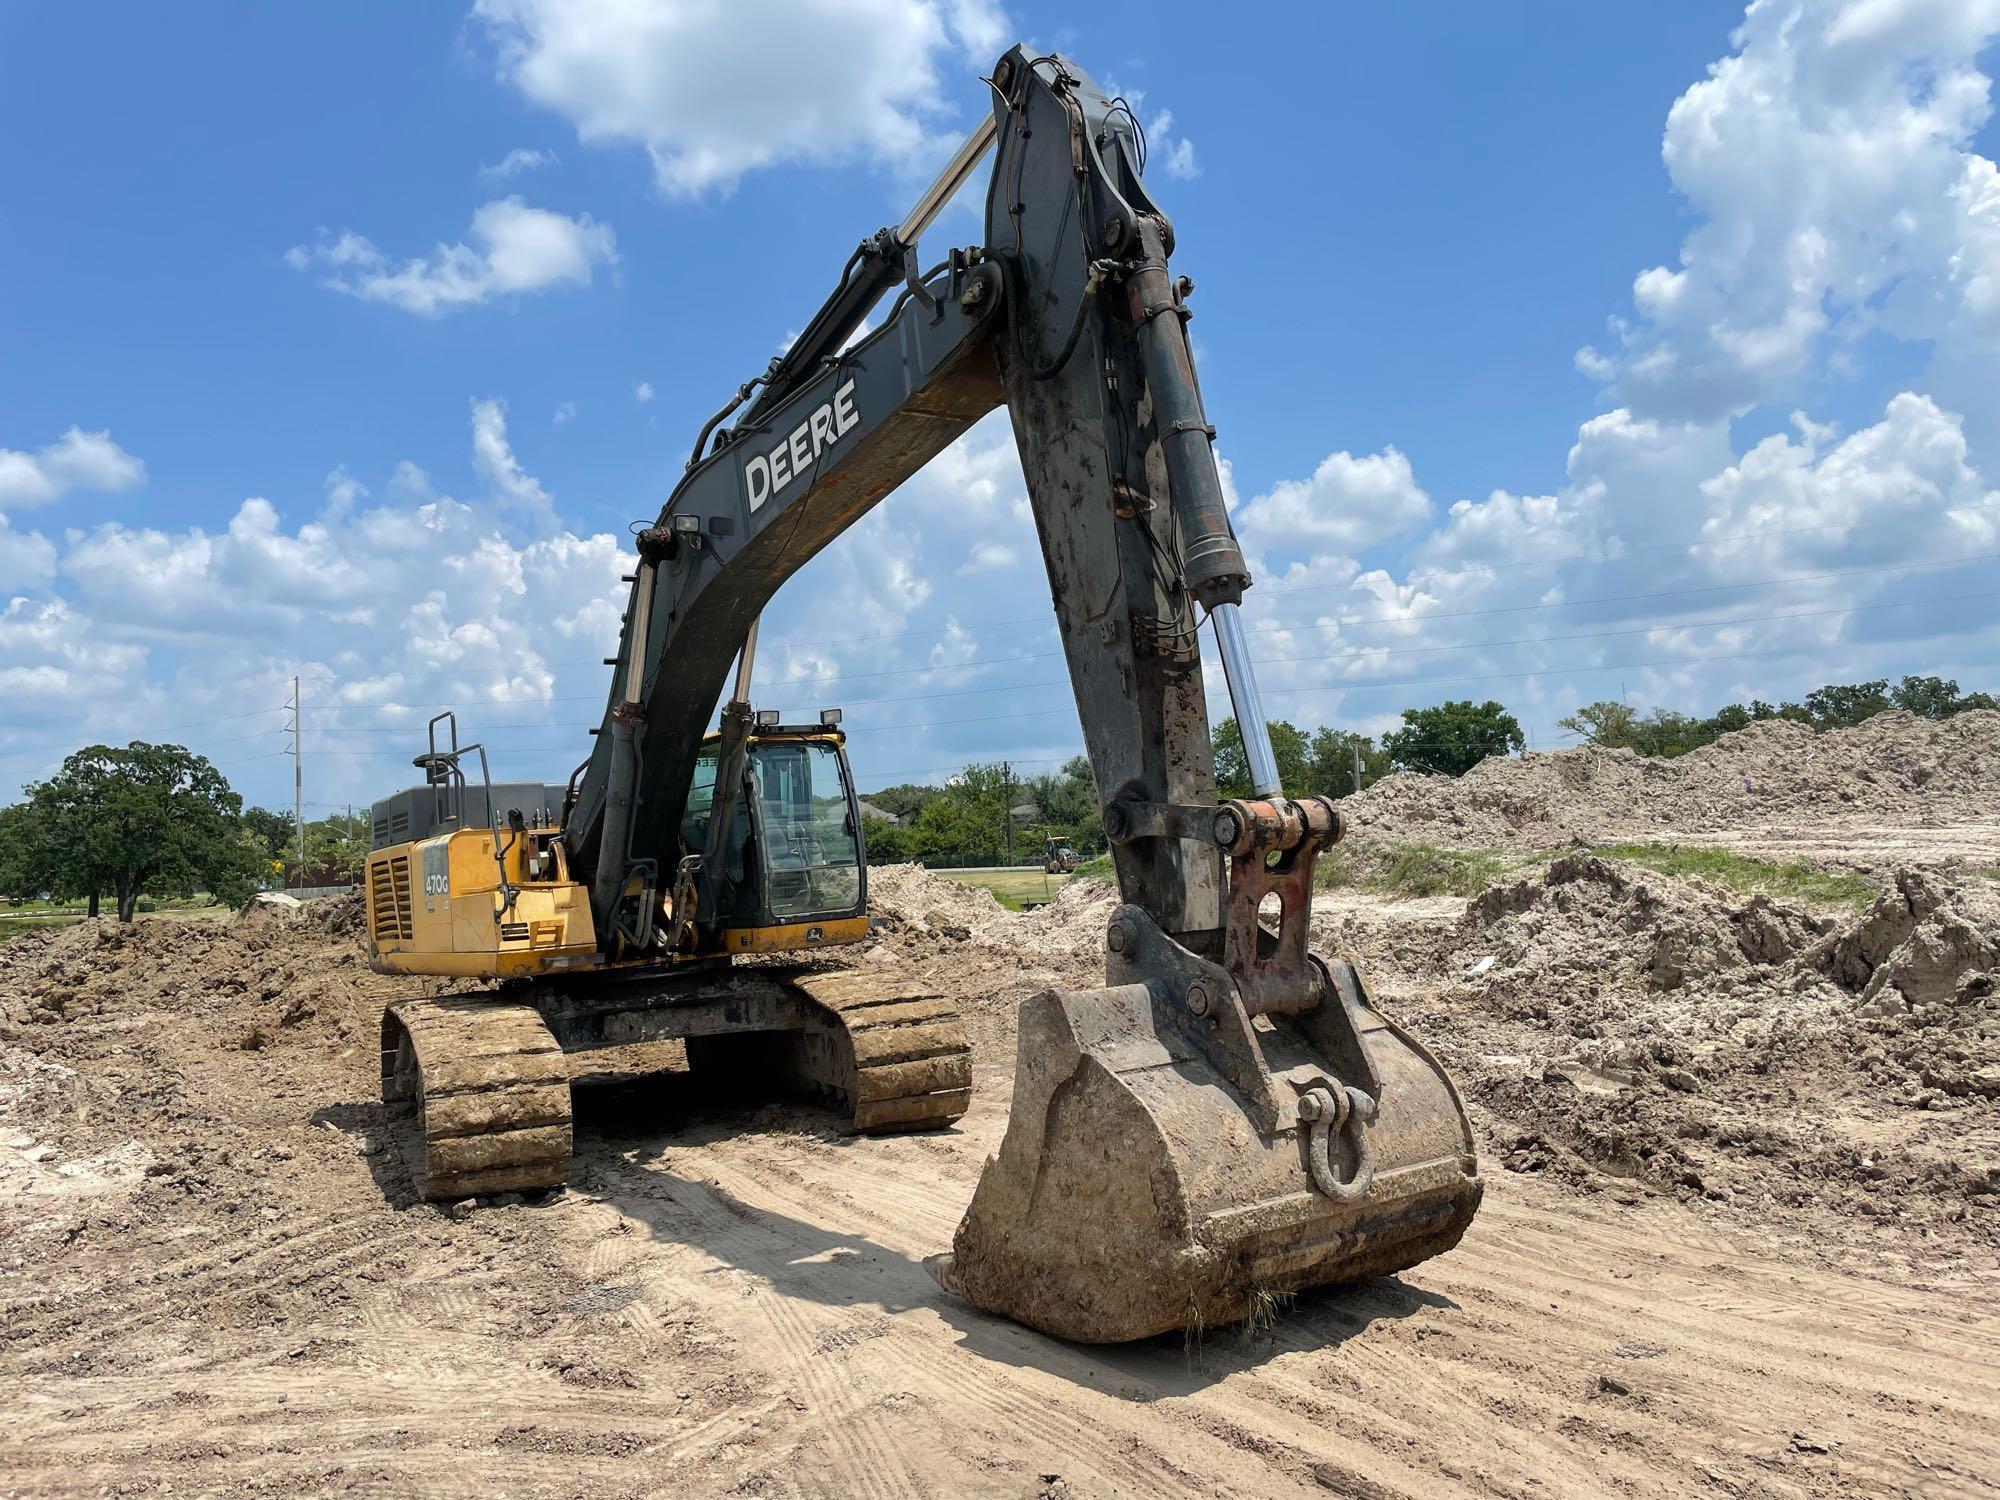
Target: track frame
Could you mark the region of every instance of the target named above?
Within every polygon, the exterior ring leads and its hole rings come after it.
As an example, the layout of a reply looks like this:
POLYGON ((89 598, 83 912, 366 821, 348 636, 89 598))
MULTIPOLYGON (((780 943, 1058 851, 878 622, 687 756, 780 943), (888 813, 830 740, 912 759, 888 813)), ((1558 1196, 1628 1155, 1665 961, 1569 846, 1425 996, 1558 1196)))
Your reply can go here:
POLYGON ((382 1098, 393 1113, 414 1114, 419 1141, 406 1155, 421 1196, 434 1202, 564 1185, 573 1147, 569 1083, 573 1057, 633 1043, 683 1040, 695 1071, 724 1067, 757 1069, 760 1076, 741 1080, 759 1092, 785 1091, 805 1095, 844 1114, 851 1133, 888 1133, 947 1127, 970 1107, 970 1044, 955 1004, 913 977, 882 972, 718 963, 673 972, 510 985, 494 992, 401 1003, 385 1010, 382 1026, 382 1098), (765 1047, 729 1047, 728 1038, 769 1039, 765 1047))

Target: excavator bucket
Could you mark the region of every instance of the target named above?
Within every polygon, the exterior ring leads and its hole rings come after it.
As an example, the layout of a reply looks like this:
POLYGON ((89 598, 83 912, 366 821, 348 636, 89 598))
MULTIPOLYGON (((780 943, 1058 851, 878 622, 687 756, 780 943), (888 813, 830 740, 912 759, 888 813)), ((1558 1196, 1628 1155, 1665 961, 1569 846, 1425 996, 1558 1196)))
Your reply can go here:
MULTIPOLYGON (((1242 934, 1272 952, 1214 962, 1173 941, 1136 906, 1122 906, 1109 926, 1106 988, 1036 994, 1020 1010, 1018 1067, 1011 1116, 999 1152, 988 1161, 951 1253, 932 1266, 942 1283, 974 1304, 1067 1339, 1108 1343, 1253 1318, 1289 1294, 1314 1286, 1397 1272, 1456 1245, 1482 1198, 1471 1132, 1456 1090, 1434 1056, 1377 1010, 1352 967, 1308 957, 1291 921, 1242 934), (1287 940, 1295 944, 1301 971, 1288 977, 1287 940)), ((1236 862, 1248 891, 1232 892, 1232 921, 1270 886, 1261 853, 1236 862)), ((1295 896, 1310 868, 1310 848, 1290 873, 1295 896)))

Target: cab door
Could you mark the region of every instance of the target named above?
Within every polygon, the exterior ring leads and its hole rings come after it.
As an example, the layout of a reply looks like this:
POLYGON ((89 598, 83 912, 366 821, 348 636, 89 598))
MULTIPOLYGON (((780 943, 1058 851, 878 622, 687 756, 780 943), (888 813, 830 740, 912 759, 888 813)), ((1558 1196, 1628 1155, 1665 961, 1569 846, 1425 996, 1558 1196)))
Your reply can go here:
POLYGON ((775 925, 856 915, 865 909, 865 867, 859 819, 843 749, 835 738, 762 741, 751 746, 753 847, 763 862, 766 921, 775 925))

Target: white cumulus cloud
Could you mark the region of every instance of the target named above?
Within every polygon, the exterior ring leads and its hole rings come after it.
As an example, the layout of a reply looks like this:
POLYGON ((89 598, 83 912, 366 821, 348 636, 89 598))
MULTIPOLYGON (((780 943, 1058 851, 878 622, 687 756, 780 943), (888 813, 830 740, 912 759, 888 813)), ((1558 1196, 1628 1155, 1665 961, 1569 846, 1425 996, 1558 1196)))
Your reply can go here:
POLYGON ((0 511, 46 504, 77 490, 106 492, 130 489, 145 481, 145 464, 119 446, 105 430, 91 432, 72 426, 56 441, 31 453, 0 448, 0 511))
POLYGON ((1407 457, 1393 447, 1358 457, 1344 450, 1327 456, 1305 480, 1284 480, 1240 506, 1235 519, 1244 544, 1256 551, 1350 552, 1376 544, 1425 520, 1431 512, 1429 495, 1418 485, 1407 457))
POLYGON ((1702 221, 1681 246, 1678 265, 1643 269, 1632 284, 1636 321, 1614 320, 1614 349, 1581 351, 1578 365, 1643 414, 1710 421, 1791 395, 1821 360, 1829 339, 1850 339, 1878 327, 1900 338, 1981 342, 1989 352, 2000 333, 2000 192, 1993 163, 1970 148, 1991 110, 1990 87, 1976 60, 2000 21, 2000 0, 1756 0, 1735 36, 1736 49, 1675 102, 1668 119, 1662 152, 1671 180, 1702 221))
POLYGON ((530 100, 567 118, 585 142, 630 142, 647 150, 661 191, 677 196, 727 190, 749 171, 783 161, 872 161, 907 166, 951 118, 940 87, 940 67, 990 66, 1004 42, 1005 23, 997 7, 983 0, 765 0, 752 13, 699 0, 477 0, 473 13, 495 49, 500 74, 530 100))
POLYGON ((584 214, 574 218, 526 205, 517 195, 486 203, 474 213, 466 242, 436 245, 428 255, 395 262, 366 237, 347 230, 334 237, 323 232, 316 245, 294 247, 285 258, 295 270, 321 272, 321 285, 364 300, 383 302, 420 316, 435 317, 502 297, 563 285, 589 285, 597 268, 617 264, 614 230, 584 214))

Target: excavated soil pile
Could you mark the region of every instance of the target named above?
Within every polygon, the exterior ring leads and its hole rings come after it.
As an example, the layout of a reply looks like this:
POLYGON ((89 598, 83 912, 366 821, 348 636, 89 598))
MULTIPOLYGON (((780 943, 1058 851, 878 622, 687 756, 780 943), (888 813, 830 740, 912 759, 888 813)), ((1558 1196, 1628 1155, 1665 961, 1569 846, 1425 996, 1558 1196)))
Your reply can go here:
POLYGON ((1502 1163, 1513 1170, 1610 1173, 1659 1189, 1756 1208, 1780 1205, 1990 1236, 2000 1204, 2000 890, 1990 881, 1903 870, 1864 913, 1835 921, 1767 896, 1744 897, 1701 881, 1671 880, 1576 852, 1555 861, 1543 876, 1488 889, 1425 956, 1404 947, 1397 966, 1430 970, 1443 980, 1431 1011, 1415 1019, 1475 1098, 1500 1118, 1493 1137, 1502 1163))
POLYGON ((9 1262, 56 1238, 123 1229, 150 1216, 171 1216, 192 1197, 215 1200, 225 1212, 256 1201, 262 1178, 294 1174, 296 1158, 322 1153, 351 1157, 354 1147, 331 1131, 296 1129, 328 1095, 328 1078, 373 1063, 383 999, 434 991, 438 981, 385 979, 368 973, 359 944, 360 897, 348 895, 289 910, 256 904, 225 920, 90 920, 56 932, 20 937, 0 950, 0 1202, 49 1207, 14 1234, 9 1262))
POLYGON ((1422 840, 1457 846, 1514 844, 1542 847, 1655 835, 1660 828, 1701 831, 1858 820, 1928 827, 2000 816, 2000 712, 1981 710, 1935 721, 1900 712, 1883 713, 1854 728, 1821 733, 1791 721, 1761 721, 1674 760, 1588 747, 1488 760, 1460 779, 1409 772, 1390 777, 1341 803, 1354 837, 1372 840, 1422 840))
POLYGON ((937 875, 914 863, 870 867, 868 874, 868 900, 876 934, 898 947, 920 947, 972 942, 983 945, 1012 941, 1013 917, 988 891, 937 875))
POLYGON ((986 889, 966 886, 912 864, 870 868, 868 893, 875 931, 865 946, 829 952, 824 961, 839 966, 881 964, 925 980, 955 999, 974 1036, 975 1090, 1005 1090, 1015 1051, 1014 1020, 1020 1003, 1043 989, 1093 986, 1103 983, 1103 935, 1110 909, 1109 886, 1102 883, 1070 883, 1051 904, 1026 914, 1007 911, 986 889))

